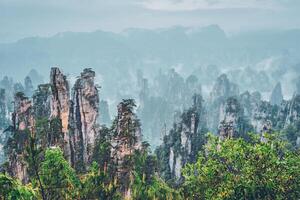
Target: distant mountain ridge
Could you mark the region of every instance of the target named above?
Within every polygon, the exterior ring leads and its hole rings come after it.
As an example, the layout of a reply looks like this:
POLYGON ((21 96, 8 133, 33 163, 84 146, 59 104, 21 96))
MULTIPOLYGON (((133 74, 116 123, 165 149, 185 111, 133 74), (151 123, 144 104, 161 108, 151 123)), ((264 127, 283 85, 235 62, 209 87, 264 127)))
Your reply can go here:
POLYGON ((28 73, 28 68, 38 68, 42 73, 46 73, 51 66, 64 66, 67 71, 71 71, 80 72, 82 66, 91 66, 104 73, 111 73, 111 68, 126 69, 137 68, 142 67, 154 69, 165 68, 174 65, 181 64, 190 70, 201 64, 215 64, 225 66, 235 66, 250 65, 271 56, 287 55, 292 61, 299 56, 300 30, 278 31, 265 31, 239 34, 234 36, 228 37, 222 29, 216 25, 212 25, 207 27, 199 28, 173 27, 161 29, 129 29, 119 33, 100 31, 85 33, 80 33, 70 32, 60 33, 48 38, 32 37, 23 39, 13 43, 0 44, 0 67, 3 73, 11 76, 17 68, 18 74, 28 73))

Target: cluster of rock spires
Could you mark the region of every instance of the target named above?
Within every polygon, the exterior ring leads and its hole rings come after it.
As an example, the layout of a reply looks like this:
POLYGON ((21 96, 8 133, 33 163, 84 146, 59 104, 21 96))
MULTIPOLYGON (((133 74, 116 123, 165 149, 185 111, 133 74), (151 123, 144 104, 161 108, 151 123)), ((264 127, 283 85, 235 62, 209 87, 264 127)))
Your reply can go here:
POLYGON ((219 76, 211 92, 209 101, 210 105, 208 105, 211 114, 209 115, 208 116, 208 126, 211 131, 216 132, 217 132, 218 128, 219 125, 221 120, 224 120, 225 116, 225 112, 223 112, 225 108, 225 104, 228 98, 231 97, 236 96, 239 94, 239 90, 237 85, 233 83, 230 82, 225 74, 221 74, 223 75, 219 76))
MULTIPOLYGON (((10 174, 25 183, 29 182, 29 170, 28 165, 25 160, 26 154, 26 147, 30 142, 30 138, 34 136, 39 140, 38 144, 43 148, 58 146, 63 149, 65 158, 68 160, 73 168, 80 172, 85 172, 91 164, 94 154, 94 149, 96 144, 97 138, 101 137, 101 128, 99 124, 99 103, 100 105, 98 86, 94 83, 95 72, 90 69, 84 69, 80 76, 75 83, 70 94, 70 88, 66 76, 57 68, 52 68, 50 78, 50 83, 39 85, 31 99, 22 92, 16 93, 14 99, 14 110, 12 114, 12 126, 7 130, 13 134, 7 142, 7 147, 8 165, 7 169, 10 174), (45 133, 41 133, 39 129, 41 125, 46 128, 45 133)), ((134 112, 135 102, 131 99, 121 101, 118 107, 118 114, 110 131, 112 133, 109 139, 111 145, 109 163, 111 163, 114 169, 112 173, 121 186, 120 190, 125 197, 131 195, 130 183, 132 167, 127 162, 127 157, 133 154, 135 150, 139 150, 142 146, 141 129, 140 123, 134 112)), ((0 106, 5 106, 5 98, 4 91, 0 90, 0 106)), ((6 117, 5 108, 3 108, 0 117, 6 117)), ((107 102, 102 102, 106 106, 107 108, 107 102)))
MULTIPOLYGON (((1 118, 0 127, 0 132, 2 133, 2 131, 6 129, 11 122, 11 115, 14 110, 14 106, 13 103, 15 94, 19 93, 20 92, 25 94, 25 96, 31 97, 33 93, 34 89, 32 88, 34 88, 31 77, 30 79, 30 76, 26 76, 23 84, 19 82, 15 83, 12 79, 6 76, 4 76, 4 77, 0 82, 0 114, 1 118)), ((4 139, 3 137, 7 136, 4 134, 1 134, 2 139, 4 140, 4 141, 0 141, 0 145, 5 143, 5 137, 4 139)), ((32 74, 36 71, 32 70, 32 74)))
POLYGON ((69 90, 69 84, 65 75, 57 68, 51 68, 50 84, 44 84, 40 85, 33 95, 32 100, 26 96, 21 92, 16 93, 14 99, 14 110, 12 114, 12 131, 16 135, 8 142, 9 150, 8 154, 9 158, 9 170, 11 174, 23 181, 27 183, 27 167, 24 161, 25 144, 29 142, 29 137, 37 133, 36 126, 42 119, 46 119, 47 127, 49 127, 49 131, 41 143, 45 147, 56 146, 60 146, 64 151, 65 156, 76 169, 84 167, 89 165, 90 160, 93 150, 95 139, 97 132, 97 120, 99 113, 99 99, 98 90, 94 83, 95 73, 90 69, 85 69, 76 82, 72 90, 72 99, 69 90))
MULTIPOLYGON (((97 139, 102 136, 102 129, 99 122, 99 111, 103 107, 106 121, 110 121, 107 101, 100 101, 98 87, 94 82, 95 76, 95 72, 90 69, 84 69, 80 76, 76 81, 71 91, 67 77, 61 72, 59 68, 52 68, 50 75, 50 82, 45 84, 38 85, 37 90, 33 92, 32 98, 27 97, 23 91, 16 92, 14 96, 14 105, 11 120, 8 120, 9 116, 6 99, 5 90, 0 90, 0 111, 1 127, 7 127, 11 125, 6 131, 11 133, 6 143, 6 154, 8 162, 5 170, 24 183, 28 183, 30 170, 25 159, 27 155, 26 147, 28 147, 33 137, 37 139, 37 145, 43 149, 50 147, 57 146, 63 149, 64 155, 74 169, 80 172, 86 172, 94 158, 97 139)), ((128 99, 121 102, 118 106, 118 114, 111 127, 108 139, 111 145, 109 158, 109 162, 113 168, 112 174, 116 180, 122 184, 120 190, 125 197, 131 195, 131 191, 129 181, 131 177, 132 166, 128 166, 127 158, 142 147, 141 128, 140 122, 134 112, 135 104, 134 100, 128 99)))
POLYGON ((168 134, 163 137, 163 144, 156 151, 157 156, 160 163, 161 174, 166 180, 173 179, 175 176, 176 181, 179 181, 181 177, 181 170, 184 165, 188 162, 193 162, 196 160, 196 156, 200 149, 201 149, 204 142, 204 134, 207 133, 207 125, 205 120, 206 116, 201 95, 195 94, 193 97, 193 106, 189 109, 185 111, 181 114, 180 118, 177 123, 174 123, 173 127, 168 134))
POLYGON ((11 141, 9 139, 8 143, 15 148, 8 149, 10 150, 8 155, 9 161, 9 165, 10 173, 17 177, 20 180, 24 182, 28 182, 27 165, 24 160, 26 144, 28 144, 29 140, 29 134, 34 131, 35 122, 34 119, 31 100, 22 93, 20 92, 15 95, 15 99, 14 104, 15 109, 12 115, 12 126, 13 130, 16 130, 19 134, 15 135, 15 140, 11 141))
MULTIPOLYGON (((206 103, 202 97, 200 84, 195 76, 191 76, 184 80, 173 70, 169 70, 168 76, 161 75, 156 79, 158 85, 166 81, 171 84, 162 87, 157 97, 149 95, 150 88, 147 80, 140 75, 138 80, 141 87, 138 113, 144 121, 148 122, 144 127, 156 125, 156 129, 152 129, 158 142, 162 136, 163 143, 156 150, 159 163, 159 172, 164 179, 173 181, 177 184, 182 181, 181 170, 186 163, 195 161, 198 153, 206 142, 205 134, 209 131, 219 135, 221 139, 236 137, 247 137, 247 132, 254 132, 262 135, 266 132, 279 131, 285 131, 292 127, 295 133, 290 139, 296 148, 300 146, 300 119, 300 82, 296 84, 297 88, 295 94, 291 100, 284 100, 280 83, 277 84, 270 98, 270 102, 263 101, 259 92, 245 92, 240 94, 238 86, 230 81, 225 74, 219 76, 206 103), (169 123, 173 123, 172 129, 163 128, 169 123), (174 108, 178 108, 179 112, 174 116, 174 108), (166 95, 165 99, 160 98, 161 94, 166 95)), ((15 86, 14 107, 8 103, 10 93, 6 94, 6 90, 0 90, 0 128, 5 129, 11 122, 12 126, 7 130, 14 133, 13 137, 6 142, 10 147, 7 153, 9 160, 9 170, 11 174, 24 182, 28 181, 27 166, 24 160, 25 147, 32 135, 39 134, 38 125, 45 123, 47 130, 46 135, 42 135, 40 145, 44 147, 59 146, 63 149, 65 157, 78 172, 86 171, 92 159, 96 138, 101 137, 101 129, 99 125, 99 119, 108 124, 111 120, 109 116, 107 102, 99 99, 99 93, 98 88, 94 81, 95 72, 90 69, 85 69, 78 78, 71 90, 66 77, 58 68, 52 68, 49 83, 39 85, 34 93, 31 81, 26 77, 24 90, 17 85, 15 86), (32 94, 32 99, 26 97, 32 94), (7 117, 12 113, 12 118, 7 117)), ((112 125, 110 143, 111 143, 110 158, 113 164, 115 174, 120 177, 118 181, 123 181, 121 190, 124 196, 130 196, 131 192, 128 182, 131 170, 126 158, 141 147, 141 125, 134 111, 135 104, 133 100, 124 100, 118 107, 118 114, 112 125)), ((10 79, 6 78, 3 83, 9 88, 10 79)))
POLYGON ((183 107, 186 109, 193 105, 192 98, 193 94, 201 94, 201 86, 199 82, 197 77, 194 75, 189 76, 185 81, 182 76, 173 69, 171 69, 166 73, 160 72, 158 76, 154 80, 152 88, 149 84, 148 78, 147 80, 140 71, 137 76, 137 82, 140 90, 139 95, 139 105, 137 113, 139 117, 143 123, 143 130, 147 140, 150 141, 152 146, 156 147, 161 141, 165 131, 171 129, 173 122, 177 116, 174 116, 174 111, 182 111, 183 107))
MULTIPOLYGON (((183 111, 179 119, 175 121, 173 127, 168 134, 164 136, 163 143, 156 151, 158 157, 160 162, 160 173, 165 179, 177 184, 181 182, 182 176, 180 170, 187 162, 194 162, 196 157, 195 155, 202 147, 205 142, 205 134, 209 131, 219 135, 221 139, 240 137, 247 139, 249 132, 261 134, 262 139, 265 132, 271 133, 275 131, 279 132, 283 132, 292 127, 295 134, 292 138, 285 138, 293 142, 295 148, 300 147, 300 131, 299 127, 300 121, 300 95, 296 93, 291 100, 285 101, 281 92, 281 86, 279 82, 272 93, 270 102, 262 100, 259 92, 250 93, 246 92, 239 94, 239 90, 236 84, 230 82, 226 75, 222 74, 217 80, 211 93, 209 101, 205 103, 193 105, 190 109, 183 111)), ((200 93, 197 99, 201 99, 200 93)))

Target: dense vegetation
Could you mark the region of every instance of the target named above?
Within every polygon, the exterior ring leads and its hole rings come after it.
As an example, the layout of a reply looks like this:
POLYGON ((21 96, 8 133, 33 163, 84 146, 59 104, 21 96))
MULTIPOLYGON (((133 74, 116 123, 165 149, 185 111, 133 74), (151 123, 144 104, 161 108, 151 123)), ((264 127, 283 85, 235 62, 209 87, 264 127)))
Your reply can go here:
MULTIPOLYGON (((123 199, 146 200, 175 200, 185 199, 190 200, 213 199, 223 200, 236 199, 300 199, 300 154, 299 147, 294 143, 299 133, 299 123, 294 123, 288 126, 278 134, 271 131, 260 134, 246 134, 245 129, 238 129, 234 135, 226 134, 217 136, 209 134, 205 134, 208 130, 203 125, 202 98, 194 96, 194 103, 192 107, 181 115, 181 119, 164 138, 164 145, 157 149, 155 153, 151 152, 149 143, 142 141, 141 132, 141 124, 134 111, 136 106, 133 99, 123 100, 118 107, 118 114, 110 127, 101 126, 97 131, 91 157, 91 161, 75 163, 70 162, 70 157, 66 156, 64 147, 65 143, 62 130, 62 120, 58 118, 37 118, 33 127, 17 130, 14 126, 10 127, 12 133, 5 147, 10 163, 1 166, 0 183, 0 199, 48 200, 57 199, 76 199, 80 200, 91 199, 99 199, 114 200, 123 199), (15 178, 9 176, 12 164, 16 172, 22 175, 26 173, 26 179, 22 179, 23 183, 15 178), (172 177, 164 173, 169 171, 164 169, 173 167, 172 177), (177 159, 181 165, 177 165, 177 159)), ((231 105, 238 105, 233 99, 231 105)), ((239 108, 233 106, 229 108, 239 108)))
MULTIPOLYGON (((136 151, 128 160, 127 166, 133 169, 130 180, 124 180, 129 182, 132 189, 132 199, 300 199, 300 157, 299 150, 290 150, 288 144, 273 135, 265 135, 263 139, 251 134, 248 141, 240 138, 221 140, 217 137, 210 135, 204 150, 199 152, 197 163, 188 164, 183 170, 184 182, 176 189, 169 186, 159 177, 156 171, 157 165, 156 157, 150 153, 148 144, 144 142, 142 150, 136 151)), ((88 172, 83 174, 76 173, 65 159, 60 148, 48 148, 42 157, 38 156, 40 161, 32 169, 38 171, 31 173, 30 184, 24 185, 4 173, 0 174, 0 189, 1 199, 100 199, 122 199, 119 189, 120 185, 114 178, 110 172, 110 167, 105 166, 109 161, 105 154, 108 143, 102 139, 97 141, 99 158, 93 162, 88 172)))
POLYGON ((184 172, 185 181, 183 189, 186 199, 299 199, 300 195, 300 159, 299 152, 294 152, 287 149, 285 143, 278 140, 272 135, 266 135, 263 139, 254 134, 249 142, 242 139, 228 139, 221 141, 216 137, 211 136, 206 146, 206 152, 200 152, 197 162, 194 164, 189 164, 185 167, 184 172))

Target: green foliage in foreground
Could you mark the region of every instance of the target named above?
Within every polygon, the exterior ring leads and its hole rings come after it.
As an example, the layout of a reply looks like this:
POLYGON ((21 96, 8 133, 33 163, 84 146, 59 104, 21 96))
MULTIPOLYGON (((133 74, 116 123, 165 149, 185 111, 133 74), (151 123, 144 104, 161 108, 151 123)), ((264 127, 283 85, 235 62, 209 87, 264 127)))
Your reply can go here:
POLYGON ((36 194, 34 190, 33 190, 31 186, 24 186, 18 181, 4 174, 0 174, 0 200, 8 199, 9 200, 30 200, 35 199, 36 194))
POLYGON ((172 200, 181 199, 179 192, 176 191, 170 187, 155 173, 157 166, 157 162, 156 157, 149 154, 148 144, 144 142, 143 146, 144 146, 142 151, 136 151, 134 155, 134 164, 135 168, 133 174, 134 174, 134 178, 132 186, 132 199, 137 200, 161 200, 159 199, 168 200, 172 200))
MULTIPOLYGON (((252 135, 250 140, 246 141, 242 139, 229 139, 221 140, 217 137, 210 135, 204 151, 199 152, 198 159, 196 163, 186 165, 183 171, 184 180, 183 184, 176 189, 172 188, 163 181, 157 173, 157 158, 150 154, 148 144, 143 142, 143 148, 134 152, 130 159, 132 164, 132 175, 130 179, 131 197, 135 200, 178 200, 182 199, 193 200, 209 199, 224 200, 246 199, 248 200, 265 199, 269 200, 278 199, 300 199, 300 152, 291 150, 283 141, 278 140, 272 135, 265 135, 263 140, 257 135, 252 135)), ((99 163, 106 165, 106 160, 102 161, 94 162, 87 173, 83 174, 78 174, 63 157, 62 151, 58 148, 51 148, 46 150, 42 162, 40 160, 38 173, 42 184, 35 183, 36 175, 31 176, 31 184, 24 186, 18 181, 4 174, 0 174, 0 200, 26 200, 45 199, 49 200, 56 199, 73 199, 75 200, 92 199, 121 200, 122 196, 119 190, 120 185, 115 180, 108 168, 99 165, 99 163), (41 185, 43 186, 44 195, 41 194, 41 185)))
MULTIPOLYGON (((100 168, 98 164, 95 161, 91 166, 89 171, 85 174, 76 174, 75 170, 71 168, 70 164, 64 159, 63 154, 60 148, 50 148, 45 151, 45 156, 43 160, 40 164, 40 168, 38 173, 42 184, 36 184, 36 176, 32 176, 30 180, 34 183, 35 190, 28 186, 22 186, 22 184, 14 179, 3 174, 0 177, 0 197, 11 200, 18 199, 30 200, 33 199, 48 199, 46 200, 59 199, 65 200, 72 199, 92 199, 121 200, 122 196, 118 189, 120 187, 113 178, 110 173, 100 168), (43 186, 43 190, 41 189, 41 185, 43 186)), ((133 160, 133 179, 131 180, 132 198, 137 200, 168 199, 172 200, 181 199, 178 192, 171 188, 162 180, 158 176, 155 172, 157 162, 155 157, 149 154, 149 150, 143 149, 145 150, 135 152, 131 159, 133 160)))
POLYGON ((40 175, 41 177, 41 181, 44 186, 46 199, 75 199, 79 196, 79 192, 80 182, 76 175, 75 170, 72 169, 68 162, 64 159, 63 152, 58 148, 55 148, 46 150, 45 155, 45 160, 42 162, 40 175))
POLYGON ((112 200, 116 200, 121 199, 121 194, 117 191, 117 187, 116 186, 110 179, 110 177, 108 173, 100 169, 99 165, 95 162, 93 162, 91 167, 88 173, 82 176, 81 182, 82 182, 80 193, 80 199, 99 199, 112 200))
POLYGON ((277 140, 269 134, 262 142, 259 137, 255 136, 248 142, 242 139, 228 139, 221 141, 216 137, 210 136, 208 144, 206 146, 206 151, 199 154, 196 164, 188 164, 183 171, 185 182, 183 186, 183 192, 185 195, 185 199, 249 199, 300 199, 300 158, 299 151, 295 152, 288 150, 283 142, 277 140))

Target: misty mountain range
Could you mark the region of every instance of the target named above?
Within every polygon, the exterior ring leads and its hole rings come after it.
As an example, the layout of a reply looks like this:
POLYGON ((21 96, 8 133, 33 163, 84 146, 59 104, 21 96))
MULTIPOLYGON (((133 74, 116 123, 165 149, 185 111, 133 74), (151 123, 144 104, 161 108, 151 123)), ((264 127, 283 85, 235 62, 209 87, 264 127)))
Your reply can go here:
MULTIPOLYGON (((282 81, 285 96, 292 97, 294 81, 299 73, 300 35, 300 30, 275 31, 259 31, 228 36, 217 24, 200 28, 174 27, 150 30, 134 28, 118 33, 100 31, 84 33, 66 32, 57 34, 48 38, 33 37, 25 38, 13 43, 6 43, 0 44, 0 66, 3 75, 13 76, 16 80, 22 80, 32 67, 38 70, 47 79, 46 75, 52 66, 58 66, 63 67, 65 72, 69 75, 71 80, 75 80, 74 76, 86 67, 92 67, 98 75, 97 81, 102 85, 101 93, 106 96, 118 93, 122 86, 122 97, 132 97, 132 91, 127 91, 126 88, 132 88, 132 79, 135 75, 137 69, 142 69, 149 79, 155 77, 160 70, 164 71, 171 68, 175 68, 177 72, 186 77, 193 73, 203 81, 209 77, 215 79, 222 73, 226 72, 232 81, 241 84, 241 90, 260 90, 269 94, 278 81, 282 81), (259 83, 259 87, 254 87, 254 83, 259 83)), ((211 82, 201 84, 211 86, 211 82)))
MULTIPOLYGON (((243 33, 232 36, 227 36, 221 28, 216 25, 200 28, 195 28, 175 27, 151 30, 145 29, 128 29, 120 33, 116 33, 100 31, 85 33, 78 33, 70 32, 60 33, 48 38, 33 37, 22 39, 13 43, 0 44, 0 55, 1 61, 0 66, 4 74, 11 75, 17 68, 18 72, 28 73, 28 68, 38 68, 42 73, 46 73, 51 66, 57 65, 62 66, 68 71, 74 71, 79 72, 82 67, 89 66, 98 70, 102 73, 110 73, 115 69, 126 71, 133 68, 139 68, 143 67, 150 71, 150 69, 166 68, 176 65, 181 65, 188 68, 191 71, 200 65, 213 64, 237 68, 253 65, 267 58, 274 57, 288 57, 291 64, 298 63, 296 59, 299 54, 300 30, 278 31, 264 31, 248 33, 243 33)), ((23 73, 18 73, 19 76, 23 73)))
MULTIPOLYGON (((143 78, 147 79, 147 94, 156 98, 165 98, 164 92, 182 85, 184 80, 188 80, 189 76, 193 75, 198 79, 197 83, 202 94, 205 99, 209 98, 214 82, 222 73, 226 73, 229 79, 238 85, 240 94, 246 91, 254 92, 259 91, 262 95, 263 99, 268 100, 275 85, 281 82, 285 99, 291 98, 295 91, 295 84, 300 74, 300 40, 300 30, 276 31, 262 31, 243 33, 236 35, 228 36, 217 24, 200 28, 174 27, 150 30, 134 28, 118 33, 100 31, 85 33, 78 33, 70 32, 60 33, 48 38, 33 37, 23 39, 13 43, 0 44, 0 67, 2 71, 2 76, 6 75, 11 76, 14 80, 23 82, 26 75, 30 76, 35 89, 39 83, 48 82, 48 74, 51 67, 56 66, 62 67, 72 85, 76 79, 76 75, 86 67, 92 67, 96 73, 96 83, 100 85, 100 98, 108 102, 110 115, 114 116, 116 105, 124 98, 136 98, 139 105, 140 98, 139 93, 145 89, 141 83, 143 78), (175 76, 168 74, 171 67, 176 71, 175 76)), ((173 108, 165 113, 173 113, 173 108)), ((179 104, 173 106, 181 109, 179 104)), ((162 109, 168 109, 165 105, 162 109)))
POLYGON ((300 0, 87 0, 53 0, 49 1, 31 0, 0 0, 0 114, 0 199, 29 200, 85 200, 89 199, 120 200, 160 200, 253 199, 258 200, 283 199, 300 200, 300 19, 300 0))

